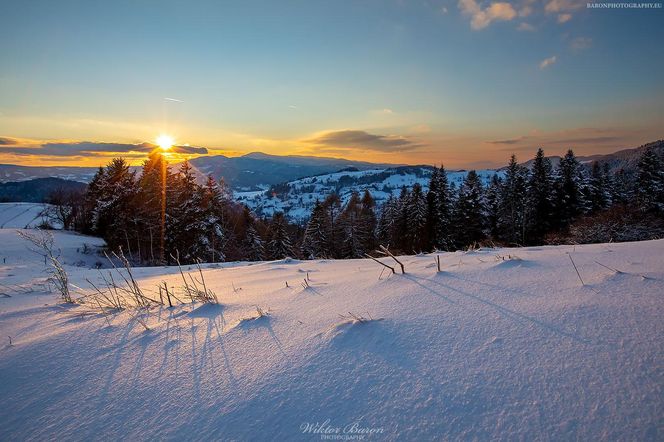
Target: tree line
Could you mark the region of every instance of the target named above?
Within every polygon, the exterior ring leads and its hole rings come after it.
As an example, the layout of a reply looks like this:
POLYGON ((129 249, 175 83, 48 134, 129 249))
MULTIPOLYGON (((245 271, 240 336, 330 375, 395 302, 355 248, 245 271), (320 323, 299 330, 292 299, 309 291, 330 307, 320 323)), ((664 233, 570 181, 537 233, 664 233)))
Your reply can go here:
POLYGON ((589 167, 580 163, 570 149, 555 168, 540 148, 530 167, 521 166, 513 154, 503 174, 495 174, 486 186, 475 171, 469 171, 458 188, 449 182, 444 167, 433 167, 427 191, 419 184, 406 188, 378 207, 369 191, 353 193, 344 205, 338 194, 331 194, 316 202, 305 227, 289 223, 281 212, 264 219, 258 218, 245 206, 233 201, 231 191, 223 180, 217 181, 209 176, 203 185, 198 184, 191 166, 185 160, 175 172, 169 168, 165 157, 157 152, 151 154, 137 175, 121 157, 99 169, 83 196, 75 198, 53 197, 53 213, 66 227, 103 237, 112 250, 120 249, 135 261, 144 264, 170 263, 176 257, 181 263, 277 259, 288 257, 315 258, 360 258, 382 244, 396 252, 408 254, 437 250, 450 251, 481 244, 521 246, 568 242, 593 242, 615 240, 643 239, 664 235, 664 168, 662 159, 649 147, 642 154, 635 173, 629 174, 622 170, 611 172, 607 164, 594 163, 589 167))

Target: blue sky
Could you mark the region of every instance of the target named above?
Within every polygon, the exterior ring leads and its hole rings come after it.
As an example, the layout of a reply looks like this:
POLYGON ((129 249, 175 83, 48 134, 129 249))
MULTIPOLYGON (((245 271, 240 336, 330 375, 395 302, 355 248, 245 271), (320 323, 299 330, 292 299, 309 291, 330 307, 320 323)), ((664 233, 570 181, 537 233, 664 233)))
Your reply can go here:
POLYGON ((566 0, 494 2, 462 1, 198 1, 4 1, 0 7, 4 22, 0 30, 0 137, 0 162, 96 164, 107 160, 108 152, 80 151, 79 141, 117 143, 137 162, 145 153, 130 147, 156 138, 162 131, 173 135, 178 143, 206 147, 210 153, 238 154, 258 150, 276 154, 309 154, 383 161, 479 166, 503 163, 512 152, 529 158, 540 145, 553 155, 571 147, 581 153, 602 153, 664 137, 664 89, 660 75, 664 67, 664 9, 586 9, 586 3, 566 0), (42 146, 48 142, 71 143, 71 155, 43 155, 42 146))

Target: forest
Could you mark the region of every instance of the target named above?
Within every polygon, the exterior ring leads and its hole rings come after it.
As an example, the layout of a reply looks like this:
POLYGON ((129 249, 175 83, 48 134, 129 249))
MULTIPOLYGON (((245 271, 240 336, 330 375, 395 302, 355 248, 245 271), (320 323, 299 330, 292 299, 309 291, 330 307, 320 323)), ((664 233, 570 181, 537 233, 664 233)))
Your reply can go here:
POLYGON ((475 171, 469 171, 460 186, 449 184, 444 166, 434 168, 427 191, 417 184, 377 207, 370 192, 354 193, 344 205, 334 192, 316 203, 306 225, 290 224, 281 212, 263 220, 233 199, 232 192, 222 179, 217 181, 211 176, 201 185, 186 160, 174 170, 167 164, 167 158, 155 150, 144 163, 140 173, 132 172, 124 159, 118 157, 99 170, 84 192, 55 192, 50 198, 50 215, 68 229, 103 237, 111 250, 121 251, 135 263, 145 265, 204 262, 272 260, 293 257, 305 259, 324 258, 342 259, 364 257, 382 245, 395 253, 412 254, 502 245, 515 246, 643 240, 664 237, 664 162, 652 148, 644 149, 635 171, 611 170, 606 163, 581 164, 570 149, 555 167, 540 148, 529 168, 520 164, 513 154, 501 178, 496 173, 488 186, 483 185, 475 171))

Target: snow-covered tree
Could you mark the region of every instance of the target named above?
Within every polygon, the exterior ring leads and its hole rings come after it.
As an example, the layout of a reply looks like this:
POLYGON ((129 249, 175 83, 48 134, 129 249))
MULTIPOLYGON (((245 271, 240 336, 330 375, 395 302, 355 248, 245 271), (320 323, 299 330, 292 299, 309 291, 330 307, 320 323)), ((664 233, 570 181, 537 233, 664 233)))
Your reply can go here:
POLYGON ((454 212, 455 234, 455 241, 459 247, 464 247, 484 239, 484 222, 483 187, 477 174, 474 170, 470 170, 466 176, 459 190, 459 193, 454 212))
POLYGON ((328 257, 329 252, 328 234, 331 230, 327 213, 325 208, 317 199, 315 204, 305 230, 302 246, 302 254, 306 257, 311 259, 328 257))
POLYGON ((427 200, 419 183, 415 183, 407 203, 406 218, 407 245, 405 251, 412 252, 421 252, 426 250, 428 241, 427 232, 427 200))
POLYGON ((566 227, 571 221, 584 212, 586 204, 583 192, 585 181, 581 166, 571 149, 567 153, 560 161, 556 175, 556 198, 555 202, 556 208, 555 213, 556 219, 561 227, 566 227))
POLYGON ((427 198, 428 211, 427 216, 429 240, 432 248, 440 250, 450 250, 453 245, 451 218, 452 214, 452 199, 450 193, 450 189, 445 168, 442 164, 440 169, 434 167, 430 180, 427 198))
POLYGON ((268 235, 267 252, 271 260, 272 259, 281 259, 294 256, 292 241, 288 232, 288 225, 282 212, 279 212, 274 214, 270 223, 268 235))
POLYGON ((525 242, 526 205, 528 174, 528 170, 524 167, 518 164, 515 155, 512 155, 509 162, 503 182, 501 195, 500 199, 501 203, 499 215, 499 227, 502 238, 511 243, 522 244, 525 242))
POLYGON ((533 162, 527 187, 527 202, 526 219, 527 243, 536 243, 541 242, 544 236, 552 228, 552 219, 554 208, 553 177, 553 169, 550 160, 544 156, 544 151, 540 148, 537 153, 533 162))
POLYGON ((636 199, 640 209, 644 211, 660 212, 664 212, 664 163, 654 150, 649 147, 643 153, 638 164, 638 170, 636 180, 636 199))

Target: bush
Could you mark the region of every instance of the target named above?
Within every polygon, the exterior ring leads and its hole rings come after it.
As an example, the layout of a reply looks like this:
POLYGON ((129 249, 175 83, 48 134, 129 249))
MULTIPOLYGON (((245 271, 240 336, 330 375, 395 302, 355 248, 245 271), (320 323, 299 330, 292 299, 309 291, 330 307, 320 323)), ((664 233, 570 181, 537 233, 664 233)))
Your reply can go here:
POLYGON ((549 235, 545 241, 550 244, 573 243, 593 243, 616 242, 638 241, 664 238, 664 219, 655 215, 644 213, 632 207, 626 206, 616 206, 587 217, 581 218, 571 224, 567 233, 549 235))

